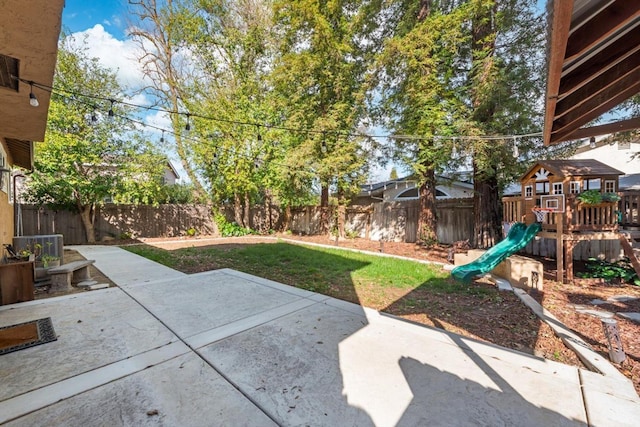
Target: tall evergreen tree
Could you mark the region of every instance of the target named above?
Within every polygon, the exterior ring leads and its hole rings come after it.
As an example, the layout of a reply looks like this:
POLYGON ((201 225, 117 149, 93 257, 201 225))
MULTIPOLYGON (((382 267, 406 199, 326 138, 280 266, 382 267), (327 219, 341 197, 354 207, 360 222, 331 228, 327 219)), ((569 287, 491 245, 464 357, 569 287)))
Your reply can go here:
POLYGON ((390 3, 379 12, 388 21, 390 37, 384 41, 375 80, 374 100, 379 99, 377 113, 394 133, 417 135, 423 138, 415 140, 397 139, 397 147, 420 179, 421 207, 419 237, 423 242, 435 241, 435 173, 444 169, 456 169, 466 160, 463 155, 473 158, 475 221, 474 244, 479 247, 490 247, 500 238, 501 206, 499 197, 502 185, 521 172, 522 162, 511 161, 516 143, 524 155, 541 143, 539 139, 505 140, 490 140, 473 136, 531 133, 540 129, 540 100, 542 95, 543 33, 542 18, 535 15, 535 1, 498 0, 435 1, 409 2, 400 0, 390 3))

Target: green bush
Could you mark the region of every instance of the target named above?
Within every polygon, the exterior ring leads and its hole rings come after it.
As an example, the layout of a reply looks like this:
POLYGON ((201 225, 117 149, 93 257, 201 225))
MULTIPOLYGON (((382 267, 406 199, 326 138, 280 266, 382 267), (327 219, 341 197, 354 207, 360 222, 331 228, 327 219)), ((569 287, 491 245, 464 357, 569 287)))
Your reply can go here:
POLYGON ((585 204, 591 205, 598 204, 605 202, 617 202, 620 200, 620 196, 617 194, 612 192, 602 193, 598 190, 588 190, 579 194, 577 197, 578 200, 585 204))
POLYGON ((621 197, 618 194, 609 192, 608 193, 604 193, 602 196, 602 201, 605 202, 616 202, 620 201, 621 197))
POLYGON ((577 198, 583 203, 591 205, 598 204, 602 202, 602 193, 598 190, 588 190, 579 194, 577 198))
POLYGON ((214 217, 215 222, 222 237, 236 237, 243 236, 251 234, 255 234, 255 232, 249 228, 243 227, 234 222, 229 222, 221 213, 217 213, 214 217))
POLYGON ((618 281, 635 285, 640 287, 640 279, 631 265, 629 258, 626 257, 614 263, 591 258, 587 261, 586 266, 589 272, 583 273, 579 273, 577 277, 588 278, 600 278, 604 279, 608 282, 613 282, 618 281))

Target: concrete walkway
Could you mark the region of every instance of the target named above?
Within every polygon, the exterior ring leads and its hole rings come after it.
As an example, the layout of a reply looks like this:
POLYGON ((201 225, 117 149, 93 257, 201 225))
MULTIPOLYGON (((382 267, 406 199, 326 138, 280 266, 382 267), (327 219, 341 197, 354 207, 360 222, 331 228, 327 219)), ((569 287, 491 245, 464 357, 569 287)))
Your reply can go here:
POLYGON ((120 287, 0 307, 0 326, 51 316, 58 341, 0 356, 0 422, 13 426, 91 426, 95 425, 236 426, 303 425, 352 426, 583 426, 635 426, 640 418, 640 402, 629 380, 604 376, 387 316, 355 305, 227 269, 191 275, 179 273, 115 247, 73 247, 84 256, 96 260, 96 266, 120 287))

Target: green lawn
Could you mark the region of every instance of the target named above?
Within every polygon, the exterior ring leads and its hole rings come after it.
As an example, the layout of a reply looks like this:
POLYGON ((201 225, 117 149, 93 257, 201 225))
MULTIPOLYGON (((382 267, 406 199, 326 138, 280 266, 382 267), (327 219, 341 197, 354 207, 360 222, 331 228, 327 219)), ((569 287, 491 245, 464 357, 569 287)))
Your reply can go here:
POLYGON ((426 285, 434 292, 457 292, 477 294, 478 289, 459 284, 451 279, 449 273, 443 271, 440 267, 411 261, 371 255, 344 250, 290 244, 280 242, 271 244, 257 244, 242 246, 230 246, 195 247, 173 250, 166 250, 144 245, 126 246, 125 249, 180 271, 191 273, 222 268, 230 268, 301 288, 348 300, 358 300, 357 296, 363 292, 382 292, 386 289, 392 289, 408 291, 426 285))

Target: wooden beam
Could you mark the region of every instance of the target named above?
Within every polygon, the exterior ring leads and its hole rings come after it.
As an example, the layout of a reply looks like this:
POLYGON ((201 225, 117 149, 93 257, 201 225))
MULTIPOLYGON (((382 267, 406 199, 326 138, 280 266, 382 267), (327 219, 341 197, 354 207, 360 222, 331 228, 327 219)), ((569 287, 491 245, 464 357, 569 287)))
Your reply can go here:
POLYGON ((606 91, 608 91, 618 83, 626 79, 637 80, 640 76, 640 55, 631 55, 611 69, 606 72, 601 74, 590 82, 563 99, 556 103, 555 119, 556 119, 588 102, 593 98, 598 96, 606 91))
POLYGON ((554 1, 553 3, 550 46, 548 60, 548 73, 546 93, 546 105, 543 135, 544 145, 549 145, 551 136, 562 71, 571 22, 571 18, 573 9, 574 0, 565 0, 563 1, 554 1))
POLYGON ((563 98, 575 91, 615 66, 627 58, 631 55, 637 54, 640 49, 640 31, 632 31, 627 33, 606 49, 593 56, 579 66, 572 70, 562 76, 559 89, 559 98, 563 98))
POLYGON ((550 143, 555 143, 569 139, 572 139, 571 134, 585 124, 605 113, 622 102, 640 92, 640 80, 634 80, 630 78, 618 83, 611 89, 610 93, 617 93, 616 96, 610 97, 605 94, 591 99, 590 102, 584 103, 581 107, 566 115, 558 120, 554 120, 552 134, 550 138, 550 143))
POLYGON ((572 61, 628 24, 636 18, 640 16, 640 2, 625 0, 617 0, 604 9, 586 23, 571 34, 567 41, 566 53, 564 58, 566 63, 572 61))
POLYGON ((625 253, 629 259, 638 277, 640 277, 640 262, 635 254, 631 245, 627 239, 627 237, 622 234, 619 235, 619 240, 623 249, 625 253))
POLYGON ((640 117, 637 118, 629 119, 603 125, 579 129, 570 134, 570 139, 577 139, 588 138, 592 136, 598 136, 631 130, 640 128, 640 117))

